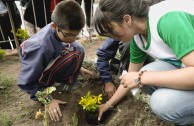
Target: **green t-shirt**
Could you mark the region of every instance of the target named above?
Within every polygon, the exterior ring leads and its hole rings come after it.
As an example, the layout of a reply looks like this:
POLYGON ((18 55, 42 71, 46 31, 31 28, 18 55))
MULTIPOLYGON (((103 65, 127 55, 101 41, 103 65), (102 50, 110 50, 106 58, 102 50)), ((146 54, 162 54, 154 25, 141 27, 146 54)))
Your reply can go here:
MULTIPOLYGON (((147 19, 148 35, 148 41, 145 40, 142 35, 138 35, 134 36, 134 38, 131 42, 130 51, 131 56, 130 61, 134 63, 140 63, 144 61, 145 61, 147 54, 148 54, 154 58, 156 58, 167 61, 174 62, 174 61, 179 64, 179 61, 181 65, 181 63, 180 59, 187 54, 194 50, 194 9, 192 8, 187 8, 191 6, 184 6, 185 2, 184 4, 180 2, 180 6, 176 7, 172 4, 167 1, 157 4, 157 5, 150 8, 150 11, 147 19), (164 9, 163 6, 168 9, 164 10, 166 11, 161 11, 161 9, 164 9)), ((190 2, 194 4, 194 1, 190 1, 190 2)))

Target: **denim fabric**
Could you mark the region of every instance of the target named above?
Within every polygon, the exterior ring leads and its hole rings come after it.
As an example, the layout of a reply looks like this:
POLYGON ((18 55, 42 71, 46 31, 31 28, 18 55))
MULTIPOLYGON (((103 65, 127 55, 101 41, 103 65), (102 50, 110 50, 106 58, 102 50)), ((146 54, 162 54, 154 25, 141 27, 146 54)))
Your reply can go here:
MULTIPOLYGON (((159 87, 151 86, 144 86, 143 91, 143 92, 148 94, 151 95, 150 100, 150 106, 153 112, 161 119, 165 121, 179 125, 194 124, 194 90, 188 91, 171 89, 159 87)), ((153 71, 162 71, 178 69, 177 67, 169 63, 167 63, 163 61, 157 61, 152 63, 151 63, 143 67, 142 70, 153 71)))

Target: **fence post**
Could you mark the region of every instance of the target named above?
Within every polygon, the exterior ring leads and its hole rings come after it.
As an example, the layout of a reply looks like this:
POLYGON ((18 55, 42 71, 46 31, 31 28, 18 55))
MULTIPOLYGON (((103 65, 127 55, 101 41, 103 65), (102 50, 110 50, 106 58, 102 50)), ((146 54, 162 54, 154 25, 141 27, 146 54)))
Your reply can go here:
POLYGON ((4 42, 5 40, 5 38, 1 27, 1 23, 0 25, 0 30, 3 40, 4 42))
POLYGON ((13 19, 11 12, 10 7, 7 1, 6 0, 6 4, 8 9, 8 13, 11 25, 13 32, 15 42, 18 55, 19 55, 19 44, 18 40, 16 36, 16 32, 14 24, 13 19))

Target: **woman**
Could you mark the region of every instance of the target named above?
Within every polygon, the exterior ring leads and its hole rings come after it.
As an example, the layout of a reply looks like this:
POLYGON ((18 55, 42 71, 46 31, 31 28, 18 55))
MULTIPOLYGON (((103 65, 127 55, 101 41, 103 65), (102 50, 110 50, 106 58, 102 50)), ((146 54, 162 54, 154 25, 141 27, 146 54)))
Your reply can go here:
POLYGON ((150 95, 151 95, 150 102, 150 106, 153 112, 161 119, 168 122, 180 125, 190 124, 194 123, 194 100, 193 102, 194 94, 194 40, 194 0, 188 0, 187 1, 181 0, 178 1, 174 0, 169 0, 154 4, 152 0, 147 1, 139 0, 101 0, 97 9, 94 20, 96 30, 100 35, 109 36, 127 42, 131 40, 130 47, 131 56, 129 69, 127 74, 120 76, 121 84, 111 99, 106 103, 99 106, 99 121, 104 112, 114 105, 133 88, 142 87, 142 91, 150 95), (147 55, 149 55, 159 60, 142 67, 142 65, 147 55))

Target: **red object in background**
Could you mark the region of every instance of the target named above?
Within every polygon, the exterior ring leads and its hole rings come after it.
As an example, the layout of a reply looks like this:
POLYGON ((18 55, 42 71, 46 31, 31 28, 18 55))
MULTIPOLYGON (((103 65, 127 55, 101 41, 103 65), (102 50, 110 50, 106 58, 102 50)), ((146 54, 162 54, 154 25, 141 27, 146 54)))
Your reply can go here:
POLYGON ((50 9, 50 10, 52 13, 54 9, 57 4, 59 1, 60 0, 51 0, 50 9), (56 2, 56 5, 55 4, 54 2, 56 2))

